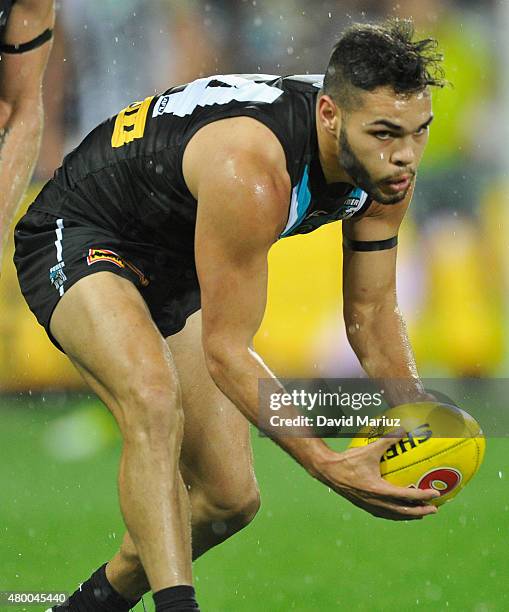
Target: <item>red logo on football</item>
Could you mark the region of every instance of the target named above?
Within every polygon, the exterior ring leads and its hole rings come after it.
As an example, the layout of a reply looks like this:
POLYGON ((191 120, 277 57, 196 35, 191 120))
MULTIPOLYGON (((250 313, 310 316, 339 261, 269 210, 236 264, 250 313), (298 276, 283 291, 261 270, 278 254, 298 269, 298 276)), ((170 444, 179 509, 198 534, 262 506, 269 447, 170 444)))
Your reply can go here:
POLYGON ((444 467, 431 470, 422 476, 417 485, 418 488, 423 489, 433 489, 437 491, 442 495, 449 493, 459 485, 462 479, 462 475, 457 469, 444 467))

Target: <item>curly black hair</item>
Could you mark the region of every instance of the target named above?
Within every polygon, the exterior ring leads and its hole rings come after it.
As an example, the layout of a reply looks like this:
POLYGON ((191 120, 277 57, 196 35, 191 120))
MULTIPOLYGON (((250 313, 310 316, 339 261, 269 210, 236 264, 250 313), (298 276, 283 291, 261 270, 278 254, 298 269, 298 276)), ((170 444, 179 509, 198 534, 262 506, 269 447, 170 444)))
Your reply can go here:
POLYGON ((323 92, 329 95, 342 107, 348 109, 359 103, 359 90, 371 91, 381 86, 391 86, 396 93, 417 93, 429 86, 443 87, 446 83, 443 69, 440 64, 444 56, 436 51, 437 41, 430 38, 413 42, 414 28, 412 20, 391 19, 379 25, 369 24, 355 24, 346 29, 333 50, 325 76, 323 92))

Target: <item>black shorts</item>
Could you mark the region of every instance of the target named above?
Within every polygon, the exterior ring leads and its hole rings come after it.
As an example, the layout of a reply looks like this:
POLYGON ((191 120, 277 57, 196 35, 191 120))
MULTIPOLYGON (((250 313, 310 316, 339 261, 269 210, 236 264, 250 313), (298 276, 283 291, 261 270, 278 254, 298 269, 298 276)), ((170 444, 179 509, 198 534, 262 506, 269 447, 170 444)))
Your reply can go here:
POLYGON ((66 218, 61 219, 54 215, 31 208, 15 228, 15 251, 14 260, 21 290, 31 310, 44 328, 53 344, 62 350, 58 343, 52 336, 49 328, 52 314, 59 300, 72 285, 82 278, 100 271, 109 271, 129 280, 137 287, 148 306, 154 321, 163 336, 167 337, 181 330, 184 326, 188 316, 200 309, 200 294, 193 254, 181 255, 153 245, 126 241, 110 232, 66 218))

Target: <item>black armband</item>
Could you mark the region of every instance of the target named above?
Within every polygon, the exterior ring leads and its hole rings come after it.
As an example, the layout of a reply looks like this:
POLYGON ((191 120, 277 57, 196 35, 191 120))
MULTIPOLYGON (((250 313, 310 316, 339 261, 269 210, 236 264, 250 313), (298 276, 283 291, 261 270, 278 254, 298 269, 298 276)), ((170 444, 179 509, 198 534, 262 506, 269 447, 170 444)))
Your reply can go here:
POLYGON ((391 249, 397 245, 398 241, 398 237, 397 235, 393 237, 385 240, 366 241, 362 241, 352 240, 345 236, 343 236, 343 243, 344 247, 354 251, 377 251, 391 249))
POLYGON ((41 46, 51 39, 53 35, 53 29, 48 28, 38 36, 30 41, 24 43, 16 44, 12 44, 14 45, 2 43, 0 45, 0 53, 17 54, 21 54, 32 50, 41 46))

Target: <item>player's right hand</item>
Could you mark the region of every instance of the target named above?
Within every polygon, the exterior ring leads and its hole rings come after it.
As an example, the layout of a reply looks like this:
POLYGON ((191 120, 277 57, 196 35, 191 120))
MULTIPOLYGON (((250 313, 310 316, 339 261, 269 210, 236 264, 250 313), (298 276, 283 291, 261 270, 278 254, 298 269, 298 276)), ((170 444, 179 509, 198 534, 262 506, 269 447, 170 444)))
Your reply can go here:
POLYGON ((321 462, 318 478, 328 486, 351 502, 374 516, 391 520, 416 520, 437 512, 437 508, 429 503, 441 494, 431 489, 423 490, 416 488, 410 488, 400 487, 390 483, 382 478, 380 472, 380 460, 384 453, 394 444, 404 437, 404 432, 397 436, 393 434, 381 438, 375 442, 362 447, 352 448, 340 453, 333 453, 321 462))

